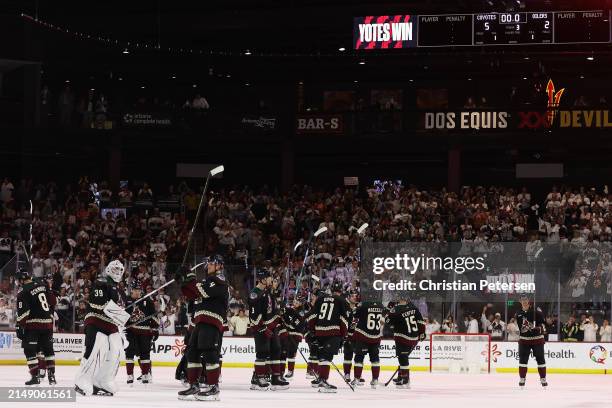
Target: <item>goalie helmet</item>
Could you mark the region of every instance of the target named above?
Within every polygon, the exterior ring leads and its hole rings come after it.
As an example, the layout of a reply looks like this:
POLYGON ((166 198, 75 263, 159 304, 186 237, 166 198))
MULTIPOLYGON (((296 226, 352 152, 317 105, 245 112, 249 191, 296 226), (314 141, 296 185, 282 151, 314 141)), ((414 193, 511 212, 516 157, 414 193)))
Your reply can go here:
POLYGON ((118 260, 112 260, 106 267, 104 272, 105 276, 110 277, 113 281, 117 283, 121 281, 124 271, 124 267, 122 263, 118 260))

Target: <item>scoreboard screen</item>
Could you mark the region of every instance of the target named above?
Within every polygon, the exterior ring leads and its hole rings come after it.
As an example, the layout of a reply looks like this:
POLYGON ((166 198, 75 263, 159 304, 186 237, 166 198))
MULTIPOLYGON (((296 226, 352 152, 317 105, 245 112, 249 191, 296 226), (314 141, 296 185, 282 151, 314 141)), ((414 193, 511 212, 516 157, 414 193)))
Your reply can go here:
POLYGON ((463 14, 461 15, 431 15, 419 16, 418 46, 423 47, 448 46, 472 46, 472 25, 473 15, 469 14, 463 14))
POLYGON ((579 12, 559 12, 555 13, 555 43, 599 43, 610 42, 610 20, 608 11, 583 11, 579 12))
POLYGON ((474 45, 499 45, 522 44, 548 44, 553 43, 553 13, 486 13, 486 14, 474 14, 474 45))
POLYGON ((610 10, 589 11, 479 13, 469 14, 390 16, 356 18, 354 30, 354 49, 360 49, 423 47, 489 46, 588 43, 608 43, 612 41, 611 33, 610 10), (388 24, 391 42, 383 35, 388 24), (380 33, 381 40, 371 39, 371 33, 380 33), (404 38, 398 28, 402 28, 409 36, 404 38), (394 42, 395 37, 400 38, 394 42))

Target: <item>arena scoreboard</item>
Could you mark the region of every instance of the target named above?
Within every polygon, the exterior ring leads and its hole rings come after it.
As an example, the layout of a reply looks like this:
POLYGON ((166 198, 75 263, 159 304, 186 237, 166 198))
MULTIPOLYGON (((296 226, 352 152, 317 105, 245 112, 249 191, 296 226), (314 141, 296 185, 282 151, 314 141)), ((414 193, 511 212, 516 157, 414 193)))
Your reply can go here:
POLYGON ((522 12, 428 15, 371 16, 354 18, 354 49, 410 48, 422 47, 486 46, 556 44, 609 43, 611 39, 610 10, 596 10, 592 11, 522 12))

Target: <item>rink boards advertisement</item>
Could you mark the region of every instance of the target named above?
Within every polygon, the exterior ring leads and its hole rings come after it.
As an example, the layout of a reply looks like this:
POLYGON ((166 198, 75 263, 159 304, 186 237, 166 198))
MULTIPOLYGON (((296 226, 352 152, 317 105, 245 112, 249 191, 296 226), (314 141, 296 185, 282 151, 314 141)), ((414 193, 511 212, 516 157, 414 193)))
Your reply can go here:
MULTIPOLYGON (((546 344, 546 361, 549 372, 608 374, 612 373, 612 343, 575 343, 551 342, 546 344)), ((237 337, 225 336, 222 344, 223 363, 225 367, 250 367, 255 359, 255 350, 253 338, 247 337, 237 337)), ((184 352, 185 346, 182 336, 160 336, 152 347, 151 359, 154 365, 176 365, 184 352)), ((77 364, 84 350, 84 334, 54 333, 54 347, 58 364, 77 364)), ((513 372, 517 370, 518 362, 518 345, 514 342, 495 342, 491 341, 491 372, 513 372)), ((0 332, 0 364, 26 364, 20 341, 13 332, 0 332)), ((429 342, 420 342, 411 355, 410 367, 415 370, 429 370, 429 342)), ((382 340, 380 352, 382 369, 393 370, 398 367, 393 340, 382 340)), ((305 357, 309 356, 308 345, 303 341, 299 347, 305 357)), ((333 359, 337 366, 342 366, 343 356, 341 352, 333 359)), ((305 366, 299 353, 296 358, 297 367, 305 366)), ((533 358, 530 362, 530 369, 536 368, 533 358)))

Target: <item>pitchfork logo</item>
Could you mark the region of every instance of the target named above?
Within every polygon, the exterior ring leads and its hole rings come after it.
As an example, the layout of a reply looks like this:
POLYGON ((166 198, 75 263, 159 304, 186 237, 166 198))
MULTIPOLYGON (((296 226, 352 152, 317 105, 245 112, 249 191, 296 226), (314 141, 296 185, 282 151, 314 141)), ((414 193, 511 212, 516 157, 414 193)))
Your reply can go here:
POLYGON ((561 98, 566 88, 562 88, 555 92, 555 86, 553 81, 550 78, 547 84, 546 91, 548 96, 547 109, 547 117, 548 125, 551 126, 554 122, 555 117, 557 113, 561 98))

